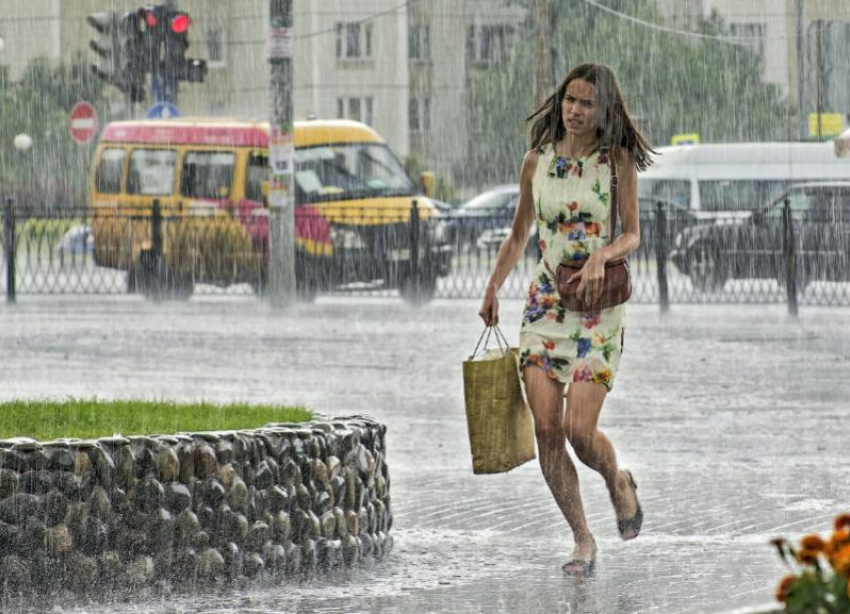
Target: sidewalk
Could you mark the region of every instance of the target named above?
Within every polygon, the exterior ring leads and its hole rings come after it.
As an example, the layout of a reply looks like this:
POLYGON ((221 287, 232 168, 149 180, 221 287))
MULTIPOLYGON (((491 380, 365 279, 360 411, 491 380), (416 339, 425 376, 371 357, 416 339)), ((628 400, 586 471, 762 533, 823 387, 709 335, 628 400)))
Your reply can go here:
MULTIPOLYGON (((472 476, 465 428, 460 364, 480 334, 476 300, 441 301, 415 311, 395 299, 327 299, 281 314, 249 298, 208 297, 181 304, 152 305, 127 297, 22 297, 17 306, 0 305, 0 397, 142 397, 300 403, 322 413, 367 412, 386 423, 393 494, 395 550, 386 563, 306 585, 254 587, 247 593, 172 599, 163 602, 87 607, 79 612, 251 612, 512 613, 685 614, 710 613, 770 602, 783 568, 767 541, 773 536, 827 531, 835 514, 850 508, 845 432, 850 395, 850 309, 803 307, 799 323, 788 320, 784 306, 673 306, 671 315, 661 320, 656 306, 630 305, 621 373, 602 413, 601 424, 636 477, 646 518, 641 537, 622 544, 601 478, 582 466, 579 470, 588 518, 601 549, 595 577, 583 580, 565 579, 559 569, 572 548, 569 534, 534 461, 506 475, 472 476)), ((502 303, 503 330, 513 342, 517 337, 521 301, 502 303)))

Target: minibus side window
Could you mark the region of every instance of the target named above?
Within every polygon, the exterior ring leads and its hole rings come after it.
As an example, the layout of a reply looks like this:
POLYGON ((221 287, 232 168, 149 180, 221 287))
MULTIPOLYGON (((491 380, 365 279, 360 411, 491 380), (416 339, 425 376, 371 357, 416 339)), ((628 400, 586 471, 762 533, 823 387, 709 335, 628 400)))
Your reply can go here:
POLYGON ((262 187, 263 182, 269 179, 268 155, 256 153, 251 153, 248 160, 245 194, 245 198, 250 201, 263 202, 262 187))
POLYGON ((101 153, 95 176, 95 183, 97 192, 103 194, 120 194, 123 163, 125 156, 125 150, 118 148, 103 149, 101 153))
POLYGON ((751 180, 700 180, 699 185, 701 209, 708 211, 750 211, 758 209, 763 203, 763 195, 765 191, 761 181, 751 180))
POLYGON ((690 209, 690 181, 686 180, 654 179, 639 179, 639 189, 640 197, 651 202, 661 200, 672 202, 686 209, 690 209))
POLYGON ((194 198, 213 199, 221 199, 230 197, 235 157, 234 152, 196 151, 188 151, 184 158, 180 190, 181 195, 194 198))
POLYGON ((130 156, 130 166, 127 185, 127 193, 133 195, 170 195, 173 191, 173 187, 176 157, 176 152, 171 150, 155 149, 148 150, 144 149, 135 149, 130 156))

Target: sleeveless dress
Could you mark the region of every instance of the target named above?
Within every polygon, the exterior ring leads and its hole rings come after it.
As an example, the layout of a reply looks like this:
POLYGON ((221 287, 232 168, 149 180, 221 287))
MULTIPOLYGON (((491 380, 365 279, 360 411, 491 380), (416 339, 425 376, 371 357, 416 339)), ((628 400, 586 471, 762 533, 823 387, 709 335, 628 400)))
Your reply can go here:
POLYGON ((538 149, 538 161, 532 181, 532 190, 538 234, 542 255, 529 288, 520 330, 520 368, 533 364, 544 369, 548 376, 564 383, 577 382, 601 383, 610 391, 619 365, 624 339, 624 304, 591 313, 572 312, 562 306, 554 284, 553 273, 560 262, 568 260, 585 261, 594 250, 608 245, 610 228, 610 193, 611 173, 606 153, 595 152, 583 158, 566 158, 555 155, 552 143, 538 149))

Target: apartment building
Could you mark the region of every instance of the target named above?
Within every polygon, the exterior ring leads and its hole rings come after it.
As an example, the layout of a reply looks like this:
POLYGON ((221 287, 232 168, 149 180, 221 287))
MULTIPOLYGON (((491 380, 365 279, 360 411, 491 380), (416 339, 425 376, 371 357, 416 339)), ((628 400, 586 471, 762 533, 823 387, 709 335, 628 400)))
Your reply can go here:
POLYGON ((692 29, 698 17, 706 17, 716 11, 730 27, 732 35, 744 40, 762 60, 764 81, 779 86, 788 97, 791 122, 788 133, 804 138, 809 138, 808 116, 818 112, 842 115, 846 119, 850 110, 850 40, 850 3, 846 0, 657 0, 658 7, 678 27, 692 29))

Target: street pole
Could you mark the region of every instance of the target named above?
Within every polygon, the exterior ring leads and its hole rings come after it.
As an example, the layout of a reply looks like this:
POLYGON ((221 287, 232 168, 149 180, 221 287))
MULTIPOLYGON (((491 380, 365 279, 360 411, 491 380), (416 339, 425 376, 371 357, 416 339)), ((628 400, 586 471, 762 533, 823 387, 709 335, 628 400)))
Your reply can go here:
POLYGON ((532 0, 532 13, 535 36, 536 75, 535 84, 535 105, 541 105, 551 92, 553 68, 552 55, 552 11, 551 0, 532 0))
POLYGON ((806 123, 804 115, 804 103, 803 99, 804 93, 804 52, 803 47, 804 41, 803 36, 804 0, 796 0, 796 43, 797 65, 797 106, 798 132, 799 141, 805 140, 805 135, 806 123))
POLYGON ((268 196, 270 218, 269 239, 268 290, 271 306, 282 309, 291 306, 295 301, 295 279, 294 184, 295 156, 293 118, 293 0, 270 0, 270 48, 272 111, 269 139, 269 162, 270 172, 268 196))
POLYGON ((823 102, 822 79, 823 78, 822 65, 823 60, 822 53, 822 30, 823 20, 818 19, 816 23, 816 112, 817 138, 819 142, 822 140, 822 133, 821 116, 823 112, 823 102))

